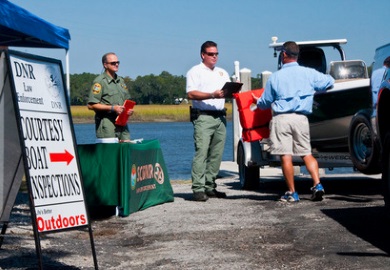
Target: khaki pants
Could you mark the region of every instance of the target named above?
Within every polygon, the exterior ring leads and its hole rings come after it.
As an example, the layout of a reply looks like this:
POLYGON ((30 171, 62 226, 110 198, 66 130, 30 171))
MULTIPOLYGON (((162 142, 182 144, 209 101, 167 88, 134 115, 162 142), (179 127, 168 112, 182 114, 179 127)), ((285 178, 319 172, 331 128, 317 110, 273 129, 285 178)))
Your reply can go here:
POLYGON ((220 166, 222 159, 226 137, 226 119, 224 116, 216 117, 205 115, 200 115, 197 119, 193 121, 194 131, 195 155, 192 164, 192 188, 193 192, 201 192, 210 191, 216 188, 215 182, 220 166))

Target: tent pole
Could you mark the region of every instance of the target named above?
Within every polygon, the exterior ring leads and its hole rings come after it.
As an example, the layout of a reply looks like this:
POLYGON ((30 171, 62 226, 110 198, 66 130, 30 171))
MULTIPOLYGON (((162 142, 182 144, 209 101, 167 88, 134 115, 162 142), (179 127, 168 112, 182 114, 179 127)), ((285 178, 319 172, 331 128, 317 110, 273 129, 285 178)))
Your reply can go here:
POLYGON ((67 48, 66 53, 66 89, 68 96, 69 106, 71 105, 70 88, 70 76, 69 69, 70 71, 69 64, 69 51, 67 48))

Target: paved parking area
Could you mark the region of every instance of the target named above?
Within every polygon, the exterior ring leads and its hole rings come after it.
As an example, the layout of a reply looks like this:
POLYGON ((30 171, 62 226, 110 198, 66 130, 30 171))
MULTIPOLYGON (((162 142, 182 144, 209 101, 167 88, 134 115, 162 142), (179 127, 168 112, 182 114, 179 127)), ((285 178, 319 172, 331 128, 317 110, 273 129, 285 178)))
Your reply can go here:
MULTIPOLYGON (((259 190, 245 191, 240 189, 235 163, 223 162, 221 169, 222 179, 218 179, 218 189, 227 193, 227 199, 210 199, 206 202, 193 202, 189 181, 173 182, 175 201, 146 209, 124 218, 116 217, 92 221, 99 269, 361 269, 388 269, 390 265, 390 246, 389 223, 384 216, 380 175, 369 177, 360 174, 342 175, 326 175, 321 178, 326 191, 325 200, 320 202, 310 202, 310 193, 311 181, 305 174, 297 178, 297 189, 301 198, 301 202, 290 204, 276 201, 285 190, 285 184, 278 169, 265 170, 261 172, 262 183, 259 190)), ((51 234, 42 240, 42 248, 45 259, 45 269, 94 269, 87 234, 81 231, 69 231, 64 233, 51 234)), ((34 269, 36 258, 33 237, 26 223, 26 206, 22 199, 16 206, 17 213, 13 215, 10 225, 11 238, 6 238, 0 253, 0 266, 4 269, 34 269)))

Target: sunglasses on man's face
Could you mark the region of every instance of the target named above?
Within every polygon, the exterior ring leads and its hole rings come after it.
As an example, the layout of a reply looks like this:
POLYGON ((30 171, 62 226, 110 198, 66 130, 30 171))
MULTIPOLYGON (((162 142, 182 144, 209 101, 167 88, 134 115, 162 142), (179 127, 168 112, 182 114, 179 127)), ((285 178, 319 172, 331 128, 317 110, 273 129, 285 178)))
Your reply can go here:
POLYGON ((211 57, 218 56, 219 54, 217 51, 216 53, 210 52, 205 52, 203 53, 211 57))
POLYGON ((115 66, 115 65, 119 65, 120 63, 120 61, 116 61, 112 62, 105 62, 108 64, 115 66))

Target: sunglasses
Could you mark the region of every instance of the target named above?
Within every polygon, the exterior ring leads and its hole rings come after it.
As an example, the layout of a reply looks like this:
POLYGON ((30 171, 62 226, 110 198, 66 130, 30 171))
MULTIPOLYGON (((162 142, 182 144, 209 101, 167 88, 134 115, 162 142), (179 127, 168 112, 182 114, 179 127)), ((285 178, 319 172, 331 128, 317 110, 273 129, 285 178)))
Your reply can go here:
POLYGON ((283 47, 281 50, 281 53, 285 52, 287 55, 292 56, 298 56, 299 54, 295 52, 293 52, 289 50, 288 50, 283 47))
POLYGON ((120 61, 116 61, 112 62, 106 62, 106 63, 114 66, 115 65, 119 65, 120 63, 120 61))
POLYGON ((214 56, 218 56, 219 55, 218 51, 217 53, 208 52, 204 52, 204 54, 205 54, 212 57, 214 56))

